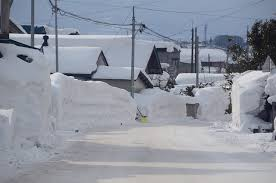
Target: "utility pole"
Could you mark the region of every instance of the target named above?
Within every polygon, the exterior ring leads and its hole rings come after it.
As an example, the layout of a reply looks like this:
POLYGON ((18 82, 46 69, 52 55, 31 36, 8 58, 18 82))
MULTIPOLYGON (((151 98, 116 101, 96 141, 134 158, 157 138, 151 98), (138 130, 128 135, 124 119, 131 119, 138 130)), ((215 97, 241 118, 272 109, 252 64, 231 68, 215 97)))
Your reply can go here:
POLYGON ((58 26, 57 17, 58 9, 57 4, 57 0, 55 0, 55 9, 54 7, 55 11, 55 45, 56 49, 55 47, 56 55, 56 72, 59 72, 59 68, 58 55, 58 26))
POLYGON ((35 14, 34 10, 35 12, 35 8, 34 5, 35 7, 34 0, 31 0, 31 46, 34 47, 34 30, 35 32, 34 28, 35 14))
POLYGON ((249 60, 249 42, 248 38, 249 34, 249 26, 247 26, 247 32, 246 45, 246 58, 248 62, 249 60))
POLYGON ((9 39, 9 25, 10 19, 9 21, 10 13, 10 0, 1 0, 1 31, 0 38, 3 39, 9 39))
POLYGON ((194 58, 194 29, 192 26, 192 37, 191 42, 192 40, 191 53, 191 73, 194 73, 194 62, 193 64, 194 58))
POLYGON ((195 57, 196 69, 195 67, 196 71, 196 87, 199 88, 199 39, 197 35, 197 26, 195 29, 195 57))
POLYGON ((210 72, 210 54, 208 54, 208 64, 209 74, 210 72))
POLYGON ((132 49, 131 64, 131 97, 134 98, 134 67, 135 51, 135 8, 133 5, 133 10, 132 25, 132 49))
POLYGON ((205 24, 204 29, 204 45, 207 46, 207 32, 208 26, 209 25, 205 24))

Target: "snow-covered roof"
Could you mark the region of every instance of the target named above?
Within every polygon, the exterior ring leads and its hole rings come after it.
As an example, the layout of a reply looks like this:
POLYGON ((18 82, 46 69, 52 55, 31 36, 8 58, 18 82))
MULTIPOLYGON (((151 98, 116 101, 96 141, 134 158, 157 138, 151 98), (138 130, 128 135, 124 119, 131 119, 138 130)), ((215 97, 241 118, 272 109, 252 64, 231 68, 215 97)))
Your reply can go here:
MULTIPOLYGON (((101 48, 95 47, 59 47, 59 72, 63 73, 78 74, 90 74, 97 69, 97 62, 100 55, 102 51, 101 48)), ((56 71, 55 47, 44 47, 44 52, 45 56, 49 62, 50 66, 50 69, 52 73, 56 71)))
POLYGON ((150 41, 146 40, 146 42, 150 42, 154 44, 156 48, 166 48, 167 50, 167 52, 174 52, 174 49, 181 50, 181 47, 173 42, 163 41, 150 41))
MULTIPOLYGON (((202 48, 203 49, 199 49, 199 61, 202 62, 208 62, 208 53, 210 56, 210 62, 225 62, 227 58, 227 56, 226 52, 220 49, 202 48)), ((180 61, 183 63, 191 63, 191 49, 186 48, 182 48, 181 50, 180 57, 180 61)))
MULTIPOLYGON (((101 79, 110 80, 131 80, 131 67, 121 67, 103 66, 99 66, 96 73, 92 75, 92 79, 101 80, 101 79)), ((152 86, 152 82, 148 75, 140 68, 134 68, 134 80, 137 80, 140 75, 141 77, 141 75, 148 80, 148 81, 152 86)))
MULTIPOLYGON (((130 67, 131 63, 131 36, 111 35, 59 35, 59 45, 62 47, 84 47, 82 46, 91 47, 101 47, 110 66, 119 67, 130 67)), ((154 47, 154 43, 152 42, 140 40, 136 40, 135 45, 135 67, 140 68, 146 69, 149 60, 152 53, 154 47)), ((10 38, 27 44, 29 44, 30 39, 30 35, 26 35, 12 34, 10 38)), ((36 35, 36 44, 42 45, 43 41, 43 35, 36 35)), ((55 43, 55 39, 54 35, 49 35, 49 45, 54 47, 55 43)))
MULTIPOLYGON (((131 67, 121 67, 103 66, 99 66, 96 73, 91 77, 94 79, 113 79, 130 80, 131 78, 131 67)), ((138 68, 135 68, 134 71, 134 78, 135 80, 139 77, 138 76, 142 69, 138 68)))
MULTIPOLYGON (((58 34, 61 35, 68 35, 74 33, 79 33, 81 32, 77 29, 71 28, 66 28, 60 29, 59 27, 58 32, 58 34)), ((55 29, 52 27, 45 25, 42 26, 45 28, 46 33, 50 35, 54 35, 55 33, 55 29)))

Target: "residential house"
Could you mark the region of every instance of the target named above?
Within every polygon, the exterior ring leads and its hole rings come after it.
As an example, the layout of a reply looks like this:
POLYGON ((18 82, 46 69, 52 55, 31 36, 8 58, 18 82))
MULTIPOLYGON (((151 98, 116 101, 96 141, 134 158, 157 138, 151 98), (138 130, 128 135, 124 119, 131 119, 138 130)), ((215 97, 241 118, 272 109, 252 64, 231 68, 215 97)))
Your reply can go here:
MULTIPOLYGON (((123 36, 101 35, 80 35, 76 36, 72 35, 59 35, 59 45, 62 47, 99 47, 102 49, 106 59, 108 62, 108 66, 113 68, 109 69, 119 70, 123 72, 127 72, 125 68, 131 68, 131 36, 123 36)), ((145 89, 146 88, 152 87, 150 79, 146 75, 155 74, 162 74, 163 72, 157 52, 157 50, 154 43, 141 40, 136 40, 135 45, 135 57, 134 64, 135 70, 139 70, 142 72, 138 72, 136 80, 138 79, 144 82, 145 89)), ((116 75, 112 78, 110 78, 110 74, 108 79, 105 78, 95 77, 99 75, 94 75, 96 76, 91 78, 94 80, 101 80, 111 84, 111 85, 115 86, 129 90, 129 87, 121 87, 130 83, 130 78, 121 78, 116 75)), ((10 35, 15 39, 24 42, 28 40, 29 36, 23 35, 10 35)), ((43 44, 42 35, 36 35, 36 43, 43 44)), ((49 46, 54 45, 55 40, 53 35, 49 35, 49 46)), ((130 76, 130 73, 127 74, 130 76)), ((135 90, 139 91, 140 89, 135 90)), ((111 72, 111 74, 115 72, 111 72)), ((107 70, 107 68, 104 69, 107 70)))
MULTIPOLYGON (((127 91, 131 91, 131 68, 129 67, 121 67, 103 66, 99 66, 97 70, 92 76, 92 80, 105 82, 111 85, 112 86, 127 90, 127 91)), ((134 74, 134 92, 138 93, 139 92, 144 89, 149 88, 153 88, 153 84, 152 84, 151 80, 143 70, 136 68, 135 67, 134 74)))
MULTIPOLYGON (((58 64, 59 70, 57 71, 66 75, 75 77, 76 79, 85 80, 91 80, 92 75, 96 72, 97 72, 97 68, 100 66, 108 66, 108 63, 101 49, 102 48, 92 47, 59 47, 59 59, 58 64)), ((50 68, 50 72, 52 73, 56 72, 55 48, 53 47, 47 46, 49 47, 44 47, 44 54, 47 59, 49 62, 50 68)))

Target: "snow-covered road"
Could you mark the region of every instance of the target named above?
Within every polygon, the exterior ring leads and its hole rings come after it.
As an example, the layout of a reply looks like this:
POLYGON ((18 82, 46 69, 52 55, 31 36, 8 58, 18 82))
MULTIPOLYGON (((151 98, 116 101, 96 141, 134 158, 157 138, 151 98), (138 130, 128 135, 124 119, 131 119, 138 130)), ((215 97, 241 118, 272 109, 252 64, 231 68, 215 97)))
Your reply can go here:
POLYGON ((276 180, 276 168, 275 153, 264 153, 258 152, 233 144, 227 144, 215 135, 210 129, 211 124, 193 121, 189 122, 160 124, 138 124, 116 128, 102 129, 95 129, 83 136, 76 137, 69 140, 65 152, 60 154, 46 162, 35 165, 22 172, 17 174, 9 183, 92 183, 96 182, 103 183, 111 183, 137 182, 142 183, 195 182, 229 182, 256 183, 272 182, 276 180))

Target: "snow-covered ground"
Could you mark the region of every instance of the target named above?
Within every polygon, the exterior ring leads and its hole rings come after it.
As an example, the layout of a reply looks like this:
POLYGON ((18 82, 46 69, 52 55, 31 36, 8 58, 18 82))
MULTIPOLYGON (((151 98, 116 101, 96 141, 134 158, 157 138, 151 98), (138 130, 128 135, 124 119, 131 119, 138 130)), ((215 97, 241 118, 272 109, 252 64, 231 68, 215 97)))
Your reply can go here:
POLYGON ((273 182, 276 177, 275 171, 276 165, 276 153, 275 143, 269 142, 268 136, 263 134, 255 135, 232 133, 231 130, 221 123, 214 125, 205 121, 192 120, 187 118, 180 122, 167 121, 167 123, 157 123, 126 125, 110 128, 101 128, 93 129, 84 135, 66 140, 67 147, 63 153, 57 155, 48 161, 31 166, 19 172, 13 177, 3 182, 24 183, 46 183, 50 182, 69 183, 74 183, 79 182, 84 183, 99 182, 97 183, 118 182, 147 182, 151 183, 174 182, 208 182, 212 183, 219 182, 239 182, 244 183, 273 182))

